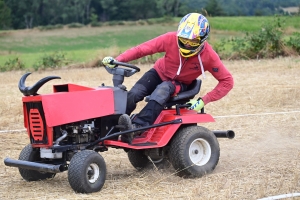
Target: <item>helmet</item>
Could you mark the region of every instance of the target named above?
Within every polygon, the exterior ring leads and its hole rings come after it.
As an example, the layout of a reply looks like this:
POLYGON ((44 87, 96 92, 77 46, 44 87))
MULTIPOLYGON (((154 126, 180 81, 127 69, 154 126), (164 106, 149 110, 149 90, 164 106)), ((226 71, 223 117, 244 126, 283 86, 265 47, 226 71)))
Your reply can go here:
POLYGON ((202 14, 194 13, 190 13, 188 14, 182 18, 179 24, 177 33, 178 41, 178 45, 180 52, 180 54, 184 57, 190 57, 199 53, 202 48, 204 44, 204 42, 207 38, 209 34, 210 30, 210 27, 207 19, 202 14))

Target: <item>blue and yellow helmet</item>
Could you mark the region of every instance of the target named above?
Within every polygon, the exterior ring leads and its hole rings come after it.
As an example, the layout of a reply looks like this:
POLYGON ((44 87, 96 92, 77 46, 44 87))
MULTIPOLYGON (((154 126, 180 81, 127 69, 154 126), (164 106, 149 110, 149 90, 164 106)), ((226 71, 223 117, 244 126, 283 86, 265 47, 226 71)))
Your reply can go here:
POLYGON ((180 52, 183 57, 190 57, 197 54, 202 48, 204 44, 204 42, 207 38, 209 34, 210 30, 210 27, 207 19, 202 14, 194 13, 190 13, 188 14, 182 18, 179 24, 177 33, 178 41, 178 45, 180 52))

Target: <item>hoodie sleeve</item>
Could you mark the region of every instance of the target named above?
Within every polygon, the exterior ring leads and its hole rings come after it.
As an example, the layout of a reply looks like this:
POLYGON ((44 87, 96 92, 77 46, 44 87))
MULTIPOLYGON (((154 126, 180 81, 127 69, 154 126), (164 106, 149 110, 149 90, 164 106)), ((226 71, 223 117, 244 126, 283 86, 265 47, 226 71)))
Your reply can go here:
POLYGON ((141 44, 127 50, 123 53, 119 55, 116 59, 117 60, 121 62, 128 62, 145 56, 154 54, 160 52, 165 52, 165 46, 165 41, 169 41, 167 39, 170 33, 167 33, 145 42, 141 44))
POLYGON ((218 82, 218 83, 214 89, 203 96, 203 100, 205 104, 207 104, 211 102, 216 101, 222 98, 226 95, 227 95, 229 91, 233 88, 234 82, 233 78, 231 74, 221 61, 219 57, 215 51, 210 47, 209 46, 207 65, 206 63, 205 69, 211 73, 218 82))

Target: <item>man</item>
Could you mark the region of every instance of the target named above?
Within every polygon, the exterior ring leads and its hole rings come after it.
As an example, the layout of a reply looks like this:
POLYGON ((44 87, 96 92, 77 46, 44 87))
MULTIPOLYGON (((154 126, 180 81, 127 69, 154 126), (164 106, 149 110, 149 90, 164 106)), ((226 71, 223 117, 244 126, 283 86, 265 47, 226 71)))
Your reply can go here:
MULTIPOLYGON (((201 75, 205 77, 204 71, 210 72, 218 81, 217 86, 211 91, 206 94, 199 100, 190 100, 191 107, 189 108, 199 112, 206 104, 220 99, 226 95, 233 87, 233 77, 221 61, 219 57, 206 40, 209 36, 210 28, 208 21, 203 15, 196 13, 189 13, 180 20, 177 32, 169 32, 132 48, 119 55, 116 60, 122 62, 128 62, 142 57, 160 52, 165 52, 164 56, 156 61, 153 68, 144 74, 136 83, 129 92, 128 96, 126 114, 120 117, 119 123, 123 124, 131 123, 129 116, 136 107, 136 104, 144 99, 144 97, 150 95, 149 103, 135 116, 131 124, 127 127, 136 128, 149 125, 152 125, 164 107, 165 103, 169 100, 170 97, 186 89, 191 82, 201 75)), ((105 57, 102 62, 105 65, 112 68, 116 66, 109 64, 115 58, 109 57, 105 57)), ((127 137, 123 137, 123 140, 129 142, 133 139, 134 135, 127 137)))

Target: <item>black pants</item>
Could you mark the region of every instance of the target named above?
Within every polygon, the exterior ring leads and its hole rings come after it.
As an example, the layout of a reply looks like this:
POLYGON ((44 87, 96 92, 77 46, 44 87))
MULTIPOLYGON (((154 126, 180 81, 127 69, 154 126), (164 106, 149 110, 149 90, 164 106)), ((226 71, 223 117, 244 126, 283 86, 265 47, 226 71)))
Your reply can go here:
MULTIPOLYGON (((156 89, 157 85, 161 84, 163 82, 160 78, 158 74, 155 69, 151 69, 143 75, 136 83, 128 93, 127 102, 126 114, 130 115, 134 110, 136 108, 136 104, 144 99, 145 96, 151 95, 152 92, 156 89)), ((154 101, 149 101, 146 105, 141 111, 133 120, 133 123, 136 123, 145 126, 153 124, 157 117, 159 115, 163 108, 163 106, 154 101)))

